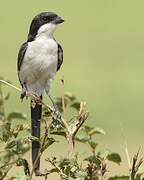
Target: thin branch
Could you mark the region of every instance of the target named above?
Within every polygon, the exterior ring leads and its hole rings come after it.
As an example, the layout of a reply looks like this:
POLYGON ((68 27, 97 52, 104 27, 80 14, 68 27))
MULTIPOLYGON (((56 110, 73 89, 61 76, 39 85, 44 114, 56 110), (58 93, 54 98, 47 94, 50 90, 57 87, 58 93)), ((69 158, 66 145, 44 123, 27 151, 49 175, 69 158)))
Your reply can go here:
POLYGON ((21 89, 15 86, 10 83, 7 82, 3 80, 0 80, 0 82, 1 82, 17 90, 21 92, 21 89))
POLYGON ((136 175, 137 175, 139 169, 143 162, 143 158, 139 158, 141 159, 138 161, 139 153, 140 150, 138 150, 138 152, 134 155, 133 159, 132 166, 130 173, 130 179, 133 180, 134 180, 136 175))
POLYGON ((131 165, 129 153, 128 149, 127 142, 125 142, 125 151, 128 163, 129 167, 130 170, 131 166, 131 165))
POLYGON ((62 101, 63 115, 63 116, 66 121, 66 109, 64 95, 64 79, 61 79, 62 88, 61 92, 62 90, 61 94, 62 93, 61 97, 62 95, 62 101))
POLYGON ((76 134, 81 126, 82 126, 85 121, 88 117, 89 113, 87 111, 86 113, 84 109, 86 105, 86 103, 85 102, 81 102, 80 106, 80 110, 78 116, 77 115, 77 120, 75 125, 75 129, 72 131, 74 131, 73 134, 76 135, 76 134))
POLYGON ((4 100, 2 88, 1 83, 0 86, 0 97, 2 102, 1 106, 1 110, 3 114, 4 118, 4 121, 6 119, 5 108, 4 100))
MULTIPOLYGON (((69 125, 65 118, 61 117, 60 118, 60 122, 62 126, 66 129, 66 138, 70 147, 70 153, 72 153, 74 149, 75 141, 75 137, 78 131, 83 124, 87 118, 89 113, 86 111, 85 110, 86 103, 85 102, 81 102, 80 104, 80 108, 77 116, 76 117, 75 122, 74 122, 69 125)), ((48 127, 46 124, 45 133, 43 140, 40 144, 40 147, 38 155, 34 163, 33 168, 30 175, 30 180, 31 180, 33 175, 35 166, 38 160, 42 154, 41 150, 44 144, 44 142, 46 138, 48 135, 48 130, 50 127, 52 123, 52 120, 48 127)), ((52 114, 52 116, 53 116, 55 112, 53 108, 50 106, 44 103, 39 97, 32 93, 27 95, 36 100, 48 109, 52 114)), ((15 86, 3 80, 0 80, 0 82, 1 82, 21 92, 21 90, 15 86)), ((65 117, 65 107, 64 100, 64 96, 63 94, 62 100, 64 115, 65 117)))
POLYGON ((59 168, 54 161, 50 160, 50 158, 47 158, 46 161, 48 161, 58 172, 61 176, 67 176, 63 173, 62 169, 59 168))
POLYGON ((70 153, 72 153, 75 147, 75 137, 78 131, 83 124, 87 118, 88 116, 88 112, 85 111, 85 107, 86 103, 85 102, 81 102, 80 104, 80 108, 77 118, 76 116, 76 121, 69 126, 68 129, 68 133, 67 137, 70 147, 70 153))

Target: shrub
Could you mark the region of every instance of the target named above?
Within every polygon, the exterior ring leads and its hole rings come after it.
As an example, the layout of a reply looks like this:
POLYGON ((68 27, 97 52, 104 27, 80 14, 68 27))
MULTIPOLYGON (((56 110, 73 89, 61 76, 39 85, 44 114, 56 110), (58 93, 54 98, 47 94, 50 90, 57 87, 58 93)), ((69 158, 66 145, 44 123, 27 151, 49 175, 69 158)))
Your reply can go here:
MULTIPOLYGON (((68 180, 69 179, 98 180, 108 179, 109 180, 125 179, 138 180, 142 179, 143 173, 139 173, 139 168, 143 162, 143 159, 138 160, 139 152, 133 157, 131 168, 127 175, 123 176, 119 176, 109 177, 108 168, 109 161, 120 165, 122 160, 119 154, 114 152, 111 153, 106 151, 104 153, 98 150, 99 143, 95 141, 94 136, 100 134, 105 136, 105 132, 102 128, 92 127, 88 125, 88 119, 89 113, 86 109, 86 102, 79 102, 73 94, 69 93, 63 93, 63 96, 56 99, 56 103, 60 112, 56 114, 53 108, 43 102, 41 102, 43 105, 43 114, 42 121, 44 129, 44 132, 40 139, 37 138, 30 135, 30 128, 26 120, 26 116, 20 112, 11 112, 7 115, 5 107, 5 101, 8 101, 10 97, 9 93, 5 95, 2 90, 2 83, 12 86, 11 84, 3 80, 0 80, 0 143, 1 147, 0 166, 0 179, 10 179, 8 180, 16 179, 32 179, 33 175, 34 167, 30 168, 29 161, 24 158, 24 154, 28 152, 31 148, 31 143, 34 139, 40 142, 40 150, 38 156, 39 158, 51 146, 57 143, 56 136, 65 137, 68 144, 67 149, 68 153, 67 157, 62 158, 56 157, 47 157, 46 160, 48 167, 44 171, 39 174, 43 179, 48 179, 49 175, 56 172, 60 179, 68 180), (77 141, 84 144, 90 148, 90 154, 85 157, 81 157, 81 152, 77 153, 74 152, 76 140, 77 141), (13 177, 9 177, 8 174, 11 169, 14 165, 19 166, 23 166, 23 172, 19 175, 14 175, 13 177), (72 118, 66 116, 66 109, 75 113, 72 118), (18 126, 14 121, 19 121, 18 126), (51 164, 51 168, 49 168, 49 164, 51 164)), ((40 101, 42 101, 33 95, 30 95, 40 101)))

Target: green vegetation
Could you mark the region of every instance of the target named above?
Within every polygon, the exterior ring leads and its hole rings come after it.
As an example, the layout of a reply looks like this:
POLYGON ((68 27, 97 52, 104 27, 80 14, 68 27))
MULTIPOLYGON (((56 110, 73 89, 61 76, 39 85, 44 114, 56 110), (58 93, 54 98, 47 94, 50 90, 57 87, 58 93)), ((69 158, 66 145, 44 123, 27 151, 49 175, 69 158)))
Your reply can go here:
POLYGON ((29 180, 33 179, 34 173, 34 167, 30 167, 30 161, 23 156, 31 149, 31 142, 36 140, 40 142, 40 150, 37 157, 41 157, 47 150, 51 146, 55 146, 55 143, 61 143, 65 137, 68 145, 67 147, 67 155, 61 153, 61 157, 53 156, 48 156, 44 159, 47 163, 47 167, 41 164, 41 169, 45 168, 44 171, 39 174, 41 178, 46 180, 49 179, 49 175, 55 173, 60 179, 65 180, 73 179, 90 180, 105 180, 103 179, 114 180, 122 179, 129 180, 144 180, 143 176, 144 172, 140 172, 139 170, 143 162, 142 157, 139 161, 139 151, 133 158, 132 163, 130 163, 130 172, 125 176, 121 176, 117 175, 110 177, 109 171, 113 172, 113 170, 108 169, 109 163, 112 162, 121 165, 121 156, 117 153, 104 150, 98 150, 99 143, 95 141, 94 136, 99 134, 100 135, 105 135, 105 131, 100 128, 88 126, 86 122, 89 116, 89 114, 85 107, 87 103, 83 102, 79 102, 73 94, 69 93, 63 93, 62 98, 58 97, 56 103, 60 111, 60 116, 55 114, 52 108, 33 95, 29 95, 40 101, 43 105, 43 115, 42 119, 43 123, 42 134, 41 138, 39 139, 30 135, 30 128, 26 121, 26 117, 23 113, 19 112, 11 112, 6 115, 5 102, 9 100, 10 94, 3 93, 2 88, 2 82, 0 82, 0 145, 1 149, 0 164, 0 179, 15 180, 29 180), (76 141, 83 143, 90 148, 90 153, 86 156, 82 156, 81 152, 75 152, 75 145, 76 141), (10 170, 15 166, 23 166, 23 171, 11 176, 9 174, 10 170), (66 109, 71 110, 75 110, 75 115, 71 118, 66 117, 66 109), (57 136, 60 136, 60 142, 57 141, 57 136), (18 124, 15 122, 18 120, 18 124))

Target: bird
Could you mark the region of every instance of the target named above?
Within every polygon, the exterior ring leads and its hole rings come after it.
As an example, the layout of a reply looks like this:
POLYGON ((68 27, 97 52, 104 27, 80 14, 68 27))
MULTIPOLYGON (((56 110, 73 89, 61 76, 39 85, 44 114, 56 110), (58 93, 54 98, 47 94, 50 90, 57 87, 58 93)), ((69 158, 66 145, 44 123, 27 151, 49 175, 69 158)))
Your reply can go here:
MULTIPOLYGON (((20 48, 18 53, 17 64, 17 68, 18 76, 22 89, 21 95, 20 97, 22 101, 26 97, 28 97, 31 93, 38 97, 42 100, 44 92, 50 97, 50 93, 51 81, 55 78, 57 71, 59 71, 63 62, 63 51, 62 47, 55 39, 53 35, 55 31, 60 24, 64 22, 64 19, 55 13, 53 12, 42 12, 35 16, 32 20, 26 42, 23 43, 20 48)), ((40 138, 40 124, 42 113, 42 103, 36 102, 34 107, 33 104, 33 100, 31 97, 31 132, 34 137, 40 138)), ((40 149, 40 143, 34 139, 32 142, 32 161, 34 169, 35 175, 39 175, 40 171, 40 158, 37 157, 40 149)))

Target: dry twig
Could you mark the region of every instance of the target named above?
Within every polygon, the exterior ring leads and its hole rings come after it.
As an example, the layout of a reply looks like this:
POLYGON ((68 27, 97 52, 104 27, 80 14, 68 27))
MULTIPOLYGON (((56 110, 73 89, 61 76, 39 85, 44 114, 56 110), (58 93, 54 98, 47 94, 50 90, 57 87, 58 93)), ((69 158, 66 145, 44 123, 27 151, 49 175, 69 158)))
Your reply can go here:
POLYGON ((140 158, 139 162, 138 160, 139 154, 139 149, 137 153, 137 154, 134 155, 132 163, 132 167, 130 171, 130 179, 133 180, 135 179, 136 175, 137 174, 139 169, 143 162, 143 158, 140 158))
MULTIPOLYGON (((85 109, 86 104, 85 102, 81 102, 80 104, 80 108, 77 116, 74 122, 70 124, 66 121, 66 119, 61 116, 60 118, 60 122, 62 126, 66 129, 66 138, 70 147, 69 153, 71 154, 73 152, 75 145, 75 137, 78 131, 83 124, 86 120, 88 118, 88 114, 89 114, 85 109)), ((46 139, 48 135, 48 130, 49 130, 51 126, 53 121, 51 120, 51 121, 48 126, 45 120, 45 134, 42 142, 40 142, 40 147, 38 155, 35 161, 34 165, 30 174, 30 180, 31 180, 33 175, 35 166, 39 158, 42 154, 42 152, 41 151, 46 139)), ((49 110, 52 116, 52 118, 53 120, 54 113, 55 113, 54 109, 50 106, 44 103, 39 97, 34 94, 28 94, 28 96, 32 98, 42 104, 45 108, 49 110)), ((21 89, 20 89, 13 85, 3 80, 0 80, 0 82, 1 82, 21 92, 21 89)), ((65 109, 64 97, 64 95, 62 99, 63 109, 65 109)))

